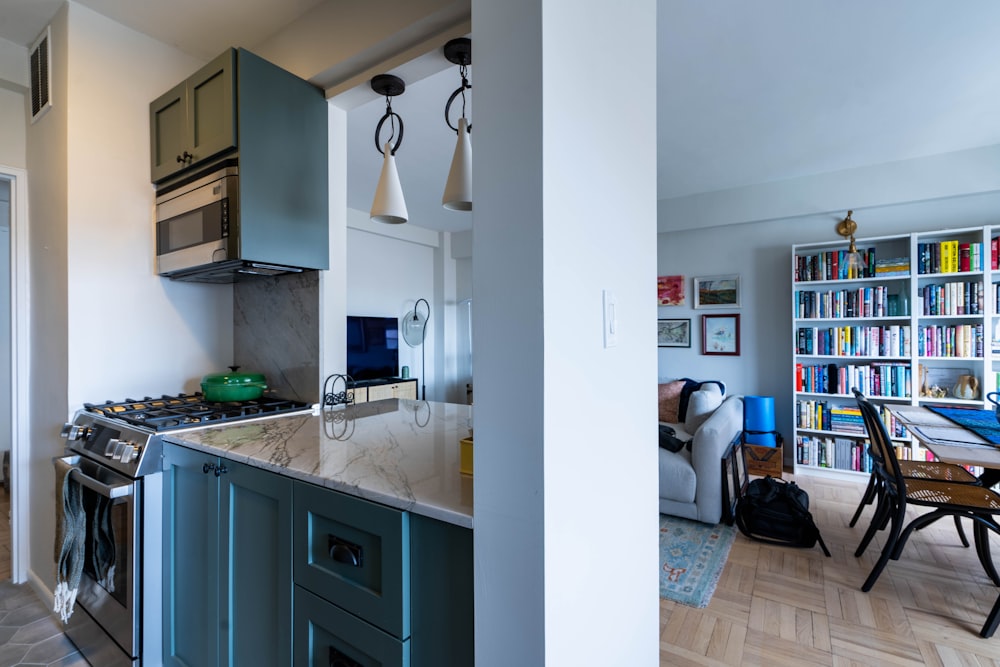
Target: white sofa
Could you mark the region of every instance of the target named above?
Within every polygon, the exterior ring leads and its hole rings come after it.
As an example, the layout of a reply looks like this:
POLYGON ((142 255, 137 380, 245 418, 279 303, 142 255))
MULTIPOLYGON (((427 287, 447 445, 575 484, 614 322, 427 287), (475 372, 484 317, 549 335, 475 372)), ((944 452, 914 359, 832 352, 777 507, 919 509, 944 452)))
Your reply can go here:
POLYGON ((743 428, 743 397, 734 395, 723 398, 721 388, 716 383, 705 383, 690 394, 683 420, 674 422, 664 421, 664 414, 661 409, 661 423, 669 423, 674 429, 678 438, 691 441, 690 446, 675 452, 659 447, 659 512, 691 519, 710 524, 718 524, 722 516, 722 458, 730 444, 743 428))

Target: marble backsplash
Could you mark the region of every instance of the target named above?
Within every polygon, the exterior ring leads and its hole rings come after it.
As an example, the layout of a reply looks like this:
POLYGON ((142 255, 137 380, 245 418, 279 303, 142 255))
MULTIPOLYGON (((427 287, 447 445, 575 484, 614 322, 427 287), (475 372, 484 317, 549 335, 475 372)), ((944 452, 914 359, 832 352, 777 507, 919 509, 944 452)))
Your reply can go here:
POLYGON ((245 372, 259 372, 265 375, 270 390, 277 396, 314 403, 319 401, 320 389, 319 368, 319 272, 308 271, 303 273, 263 277, 236 283, 234 287, 234 361, 245 372))

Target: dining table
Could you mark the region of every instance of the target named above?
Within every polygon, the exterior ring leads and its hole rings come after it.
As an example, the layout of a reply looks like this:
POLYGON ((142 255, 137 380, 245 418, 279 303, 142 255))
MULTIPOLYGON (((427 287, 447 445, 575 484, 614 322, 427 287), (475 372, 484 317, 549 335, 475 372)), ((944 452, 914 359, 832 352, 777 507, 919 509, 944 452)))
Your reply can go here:
MULTIPOLYGON (((966 466, 976 466, 984 469, 978 478, 984 486, 991 487, 1000 482, 1000 444, 994 444, 974 431, 922 405, 890 405, 887 409, 895 419, 905 426, 911 437, 927 448, 941 461, 966 466)), ((997 599, 980 632, 981 637, 989 639, 1000 625, 1000 594, 997 599)))

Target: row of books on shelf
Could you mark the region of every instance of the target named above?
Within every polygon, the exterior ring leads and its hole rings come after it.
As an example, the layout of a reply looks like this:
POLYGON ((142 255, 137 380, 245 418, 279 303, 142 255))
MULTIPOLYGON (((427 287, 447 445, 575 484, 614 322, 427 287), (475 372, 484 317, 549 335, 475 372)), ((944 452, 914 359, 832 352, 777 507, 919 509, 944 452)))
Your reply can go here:
POLYGON ((878 285, 849 290, 833 290, 824 292, 803 290, 797 290, 795 294, 796 318, 840 318, 863 317, 886 317, 908 314, 901 312, 899 305, 899 295, 890 295, 888 286, 878 285))
POLYGON ((972 324, 928 326, 922 326, 918 328, 917 344, 917 354, 922 357, 984 357, 984 327, 982 323, 972 324))
POLYGON ((797 436, 795 449, 796 464, 858 472, 872 472, 872 460, 867 448, 867 441, 848 438, 841 438, 797 436))
POLYGON ((978 315, 984 313, 984 305, 985 289, 981 281, 970 281, 968 282, 951 282, 938 285, 931 284, 918 287, 918 302, 922 304, 922 315, 978 315))
POLYGON ((957 240, 950 240, 932 243, 918 243, 917 250, 917 266, 919 274, 946 273, 952 273, 974 271, 982 271, 984 267, 983 258, 983 244, 978 242, 961 242, 957 240))
MULTIPOLYGON (((856 406, 819 400, 797 400, 796 405, 796 423, 798 428, 815 430, 834 431, 859 435, 865 435, 866 431, 860 409, 856 406)), ((908 438, 909 434, 904 425, 895 418, 886 405, 876 407, 892 438, 908 438)))
POLYGON ((909 325, 887 325, 879 326, 798 327, 796 339, 796 353, 803 355, 874 356, 892 356, 905 357, 910 355, 911 345, 911 329, 909 325))
POLYGON ((907 398, 911 396, 911 387, 912 375, 909 362, 874 362, 869 364, 846 364, 842 366, 835 364, 826 364, 812 365, 797 363, 795 367, 795 387, 798 392, 848 395, 854 386, 867 396, 907 398))
MULTIPOLYGON (((867 473, 872 472, 872 460, 868 450, 868 443, 866 439, 796 436, 795 458, 796 464, 824 468, 867 473)), ((936 460, 932 452, 915 441, 903 444, 898 442, 893 446, 898 460, 909 460, 932 461, 936 460)), ((984 468, 977 466, 963 466, 974 475, 981 475, 984 468)))
POLYGON ((858 249, 863 258, 862 266, 857 269, 850 269, 846 258, 847 250, 843 250, 822 252, 814 255, 795 256, 794 279, 799 282, 825 280, 831 280, 869 278, 875 277, 876 258, 874 248, 858 249))

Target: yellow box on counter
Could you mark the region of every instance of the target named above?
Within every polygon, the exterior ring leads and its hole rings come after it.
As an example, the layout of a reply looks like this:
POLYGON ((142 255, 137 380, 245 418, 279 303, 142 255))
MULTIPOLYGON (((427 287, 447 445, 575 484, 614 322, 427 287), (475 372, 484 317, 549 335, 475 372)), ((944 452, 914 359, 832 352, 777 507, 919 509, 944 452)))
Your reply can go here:
POLYGON ((459 469, 462 474, 467 474, 471 476, 473 473, 473 437, 460 439, 460 462, 459 469))

